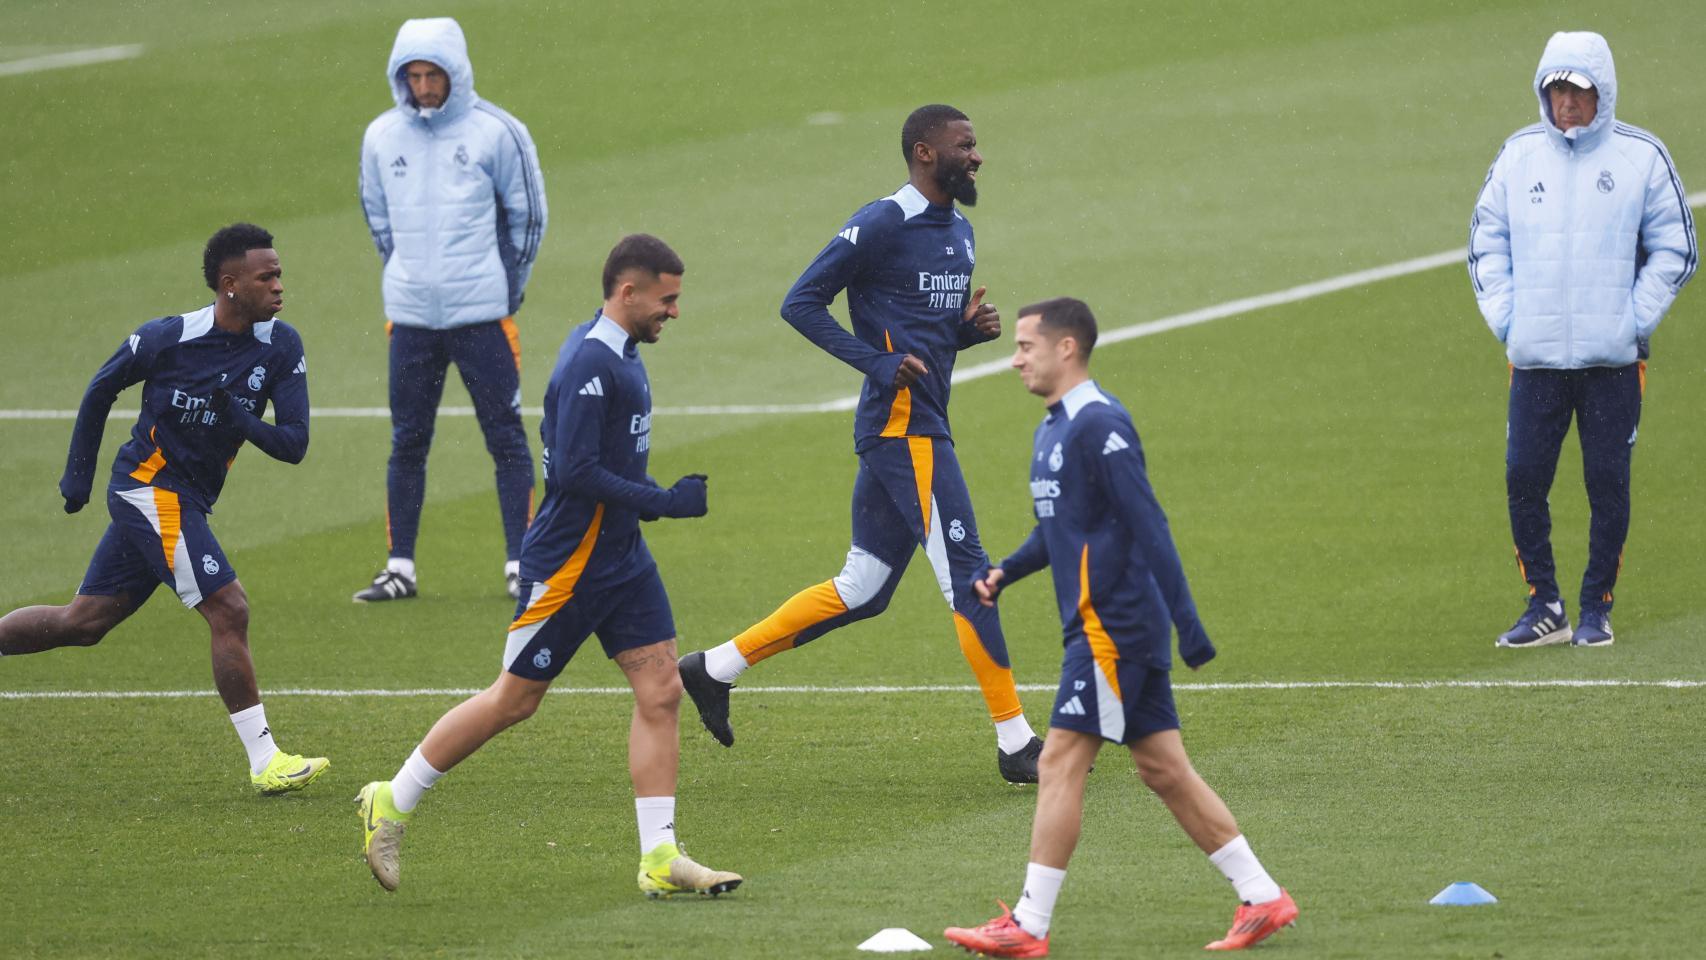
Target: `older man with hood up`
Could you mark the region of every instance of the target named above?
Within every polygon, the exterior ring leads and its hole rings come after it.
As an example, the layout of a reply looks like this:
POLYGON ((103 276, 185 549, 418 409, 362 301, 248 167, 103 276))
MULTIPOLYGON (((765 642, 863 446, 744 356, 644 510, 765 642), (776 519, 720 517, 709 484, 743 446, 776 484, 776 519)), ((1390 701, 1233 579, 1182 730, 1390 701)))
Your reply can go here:
POLYGON ((1508 504, 1518 566, 1530 589, 1527 609, 1496 646, 1522 649, 1567 642, 1587 648, 1613 643, 1610 613, 1630 516, 1630 474, 1647 372, 1648 344, 1659 323, 1698 264, 1698 251, 1692 218, 1680 177, 1663 143, 1650 132, 1615 119, 1619 91, 1611 52, 1605 38, 1592 32, 1559 32, 1549 38, 1533 80, 1541 120, 1512 134, 1493 162, 1472 216, 1468 264, 1479 307, 1494 335, 1505 344, 1510 370, 1506 468, 1508 504), (1572 416, 1576 422, 1591 513, 1589 554, 1581 585, 1578 622, 1573 632, 1559 591, 1550 542, 1549 490, 1572 416))
POLYGON ((372 237, 384 263, 382 287, 389 340, 389 397, 393 426, 387 501, 388 561, 370 585, 353 596, 360 603, 416 596, 415 547, 425 489, 425 465, 449 364, 454 362, 469 393, 493 461, 507 551, 504 573, 510 596, 517 596, 519 552, 532 508, 534 472, 521 417, 519 336, 514 320, 546 226, 547 208, 537 152, 526 127, 509 113, 476 95, 464 33, 453 18, 408 19, 399 30, 386 69, 395 105, 369 124, 362 143, 360 193, 372 237))

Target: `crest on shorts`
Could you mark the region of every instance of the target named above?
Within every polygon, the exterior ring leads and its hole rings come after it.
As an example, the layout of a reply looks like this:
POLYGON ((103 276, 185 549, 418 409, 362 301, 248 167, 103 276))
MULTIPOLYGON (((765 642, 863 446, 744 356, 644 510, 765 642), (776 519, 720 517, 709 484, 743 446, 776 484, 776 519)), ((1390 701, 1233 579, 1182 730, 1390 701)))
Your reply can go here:
POLYGON ((950 539, 956 542, 960 542, 964 540, 966 536, 966 530, 961 520, 953 519, 948 528, 948 535, 950 539))
POLYGON ((1609 194, 1614 190, 1615 186, 1614 180, 1609 170, 1602 170, 1599 174, 1596 184, 1598 190, 1603 194, 1609 194))
POLYGON ((552 661, 552 651, 548 648, 542 648, 533 656, 532 661, 533 665, 538 669, 543 670, 549 667, 552 661))
POLYGON ((201 559, 202 567, 205 573, 210 576, 215 575, 220 572, 220 565, 216 559, 210 554, 205 554, 201 559))

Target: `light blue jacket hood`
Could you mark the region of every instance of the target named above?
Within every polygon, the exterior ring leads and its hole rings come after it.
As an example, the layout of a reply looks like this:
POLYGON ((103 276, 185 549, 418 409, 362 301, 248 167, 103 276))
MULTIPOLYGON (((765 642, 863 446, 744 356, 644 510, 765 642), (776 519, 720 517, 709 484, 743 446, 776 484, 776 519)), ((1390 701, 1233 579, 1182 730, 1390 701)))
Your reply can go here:
POLYGON ((464 34, 458 22, 451 17, 409 19, 400 27, 388 61, 387 75, 398 109, 413 118, 453 120, 467 113, 479 100, 474 88, 474 77, 464 34), (450 94, 443 107, 435 110, 416 106, 403 71, 406 64, 422 59, 440 66, 450 77, 450 94))
POLYGON ((1488 171, 1471 218, 1468 266, 1478 305, 1493 335, 1505 344, 1507 360, 1517 368, 1571 369, 1624 366, 1644 357, 1656 328, 1698 265, 1698 246, 1686 193, 1670 155, 1657 135, 1616 118, 1618 87, 1611 51, 1604 37, 1587 31, 1552 34, 1533 77, 1541 119, 1510 135, 1488 171), (1560 69, 1585 74, 1600 94, 1592 123, 1564 132, 1554 124, 1543 80, 1560 69))
POLYGON ((1588 146, 1596 142, 1614 124, 1617 95, 1617 81, 1612 53, 1605 38, 1597 32, 1555 32, 1546 45, 1536 71, 1533 85, 1539 104, 1540 119, 1552 140, 1566 146, 1588 146), (1566 133, 1557 128, 1552 117, 1549 98, 1541 83, 1547 75, 1560 70, 1569 70, 1588 76, 1599 93, 1596 117, 1588 126, 1574 129, 1566 133))
POLYGON ((387 320, 403 326, 446 329, 513 317, 520 306, 547 223, 545 190, 536 147, 524 123, 476 93, 463 30, 453 18, 409 19, 399 29, 388 61, 387 76, 394 103, 369 124, 362 142, 360 184, 362 206, 375 246, 384 262, 382 290, 387 320), (450 93, 443 107, 429 110, 415 105, 403 72, 408 63, 423 60, 438 65, 450 76, 450 93))

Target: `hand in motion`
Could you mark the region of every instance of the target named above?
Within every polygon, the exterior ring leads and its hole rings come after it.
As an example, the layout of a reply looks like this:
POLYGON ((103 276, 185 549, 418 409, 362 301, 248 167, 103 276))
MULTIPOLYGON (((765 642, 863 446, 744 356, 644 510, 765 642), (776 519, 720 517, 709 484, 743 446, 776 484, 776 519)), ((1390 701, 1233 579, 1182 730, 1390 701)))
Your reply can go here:
POLYGON ((981 604, 987 607, 994 607, 998 596, 1001 590, 1001 582, 1004 578, 1004 569, 997 567, 989 569, 983 578, 972 582, 981 604))
POLYGON ((707 488, 708 476, 703 474, 689 474, 679 479, 670 490, 670 504, 661 515, 672 518, 690 518, 704 516, 708 511, 708 492, 707 488))
POLYGON ((980 334, 990 339, 999 338, 1001 331, 1001 318, 997 307, 992 304, 986 304, 982 302, 988 288, 979 286, 975 292, 963 315, 963 321, 974 325, 980 334))
POLYGON ((921 360, 910 353, 903 357, 902 361, 895 374, 893 385, 897 390, 908 388, 920 378, 928 373, 928 369, 921 360))

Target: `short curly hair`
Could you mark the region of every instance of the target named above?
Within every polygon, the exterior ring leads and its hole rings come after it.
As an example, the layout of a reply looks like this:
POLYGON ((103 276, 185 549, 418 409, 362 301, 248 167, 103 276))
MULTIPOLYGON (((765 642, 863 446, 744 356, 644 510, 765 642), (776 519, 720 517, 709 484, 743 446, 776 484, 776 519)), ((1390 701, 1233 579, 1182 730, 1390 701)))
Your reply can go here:
POLYGON ((920 142, 927 142, 939 131, 949 123, 956 121, 968 121, 969 117, 957 108, 943 104, 929 104, 918 108, 911 113, 904 122, 901 136, 903 153, 910 167, 913 161, 914 146, 920 142))
POLYGON ((274 237, 269 231, 250 223, 240 222, 221 228, 207 242, 203 256, 204 278, 208 287, 217 293, 220 268, 229 260, 241 258, 252 249, 271 249, 274 245, 274 237))

